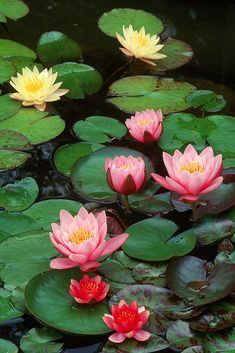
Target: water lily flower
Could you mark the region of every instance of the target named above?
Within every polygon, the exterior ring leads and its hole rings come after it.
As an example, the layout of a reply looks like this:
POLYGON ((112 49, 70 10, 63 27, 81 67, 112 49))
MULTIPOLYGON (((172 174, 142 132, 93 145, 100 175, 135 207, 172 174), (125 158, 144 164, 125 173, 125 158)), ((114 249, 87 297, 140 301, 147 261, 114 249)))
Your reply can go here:
POLYGON ((144 306, 138 308, 137 302, 133 301, 129 306, 124 300, 121 300, 117 306, 113 305, 111 310, 113 315, 108 314, 104 314, 103 319, 106 325, 113 330, 117 331, 109 337, 109 340, 115 343, 119 343, 123 342, 127 338, 133 338, 139 341, 145 341, 150 338, 151 334, 148 332, 142 329, 142 327, 148 320, 150 313, 144 306))
POLYGON ((108 255, 115 251, 124 243, 128 236, 128 234, 123 234, 116 236, 108 240, 104 240, 107 233, 107 223, 105 211, 103 211, 96 215, 89 213, 83 206, 79 211, 77 215, 73 217, 70 213, 65 210, 60 210, 60 225, 53 223, 52 228, 53 232, 50 233, 50 238, 53 244, 60 253, 67 258, 57 258, 52 260, 50 264, 51 268, 58 269, 65 269, 79 266, 82 271, 90 271, 100 266, 100 263, 96 260, 102 256, 108 255))
POLYGON ((150 34, 145 34, 145 29, 143 26, 140 31, 134 30, 132 25, 129 25, 129 27, 122 26, 123 32, 123 36, 116 32, 116 37, 123 47, 119 48, 123 53, 128 56, 133 56, 138 59, 142 61, 151 65, 156 66, 156 63, 151 60, 156 60, 166 58, 166 55, 158 52, 163 48, 164 44, 159 44, 160 37, 156 35, 150 36, 150 34))
POLYGON ((41 111, 45 110, 47 102, 51 102, 59 100, 61 96, 67 93, 69 89, 59 89, 62 83, 63 82, 55 83, 57 77, 57 73, 52 73, 52 69, 45 69, 40 73, 35 65, 32 71, 29 67, 22 68, 22 74, 17 73, 17 77, 11 77, 10 85, 15 88, 18 93, 14 93, 10 94, 11 98, 21 101, 23 106, 30 106, 34 105, 35 108, 41 111))
POLYGON ((222 155, 220 154, 214 157, 214 155, 212 147, 206 147, 199 155, 196 151, 193 146, 189 144, 186 148, 183 154, 178 150, 175 151, 173 157, 167 153, 163 152, 163 160, 169 175, 165 178, 153 172, 151 177, 165 188, 169 190, 174 191, 182 195, 179 200, 184 200, 195 203, 197 201, 200 194, 206 194, 212 191, 220 185, 223 181, 222 172, 222 155))
POLYGON ((154 110, 147 109, 147 110, 140 112, 136 112, 136 114, 129 119, 126 119, 125 123, 129 131, 130 135, 138 141, 146 144, 155 142, 161 135, 163 131, 163 124, 162 126, 163 116, 161 110, 154 111, 154 110))
POLYGON ((127 195, 134 193, 138 191, 142 188, 145 183, 146 179, 146 169, 144 161, 141 157, 136 158, 130 155, 129 157, 121 156, 116 156, 113 160, 110 158, 106 158, 105 163, 106 174, 107 182, 110 188, 115 191, 122 194, 127 195))
POLYGON ((109 284, 108 284, 100 279, 102 278, 98 275, 92 278, 85 274, 79 282, 73 279, 71 279, 70 289, 69 292, 72 297, 80 304, 93 304, 93 303, 102 301, 106 296, 108 292, 109 288, 109 284))

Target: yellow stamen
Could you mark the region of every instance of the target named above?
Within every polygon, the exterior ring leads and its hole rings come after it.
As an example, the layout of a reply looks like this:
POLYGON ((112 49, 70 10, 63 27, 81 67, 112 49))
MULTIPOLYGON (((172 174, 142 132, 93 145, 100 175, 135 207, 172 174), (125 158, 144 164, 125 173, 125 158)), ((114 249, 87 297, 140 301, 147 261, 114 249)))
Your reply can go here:
POLYGON ((153 120, 145 118, 141 118, 143 119, 138 120, 137 124, 141 127, 145 127, 149 125, 153 122, 153 120))
POLYGON ((36 77, 35 78, 27 80, 26 82, 25 80, 25 89, 32 92, 35 92, 41 89, 43 85, 43 81, 36 77))
POLYGON ((88 282, 90 283, 83 284, 81 285, 81 289, 84 291, 92 292, 96 292, 97 291, 99 287, 96 283, 92 282, 88 282))
POLYGON ((183 171, 188 171, 190 173, 198 172, 200 173, 204 173, 204 166, 198 163, 198 161, 192 161, 194 162, 184 164, 184 165, 180 167, 180 171, 182 172, 183 171))
POLYGON ((117 168, 117 169, 126 170, 130 170, 134 169, 134 166, 131 164, 125 164, 127 165, 122 165, 118 167, 117 168))
POLYGON ((121 322, 125 321, 128 322, 129 320, 133 320, 135 318, 135 314, 129 311, 123 311, 121 312, 120 312, 118 316, 118 320, 123 321, 121 322))
POLYGON ((80 227, 77 231, 71 234, 69 239, 72 243, 80 245, 79 244, 91 238, 93 238, 93 232, 89 232, 88 230, 83 228, 84 227, 80 227))

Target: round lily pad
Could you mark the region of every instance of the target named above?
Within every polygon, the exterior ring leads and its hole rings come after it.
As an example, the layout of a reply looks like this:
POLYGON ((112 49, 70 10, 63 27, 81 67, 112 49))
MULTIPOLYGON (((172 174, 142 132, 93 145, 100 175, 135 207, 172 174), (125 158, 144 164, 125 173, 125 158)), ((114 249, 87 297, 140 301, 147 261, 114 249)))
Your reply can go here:
POLYGON ((7 17, 13 20, 16 20, 26 15, 29 11, 29 9, 25 2, 20 0, 10 0, 12 1, 6 0, 1 0, 0 5, 0 12, 7 17))
POLYGON ((173 237, 172 236, 177 229, 177 227, 175 223, 168 220, 157 218, 150 218, 136 223, 130 226, 126 231, 129 235, 129 236, 123 246, 123 250, 130 256, 143 260, 152 261, 163 261, 175 256, 181 256, 190 252, 194 247, 196 243, 196 238, 192 229, 173 237))
POLYGON ((1 58, 0 59, 0 83, 3 83, 9 80, 10 80, 11 76, 13 76, 16 72, 16 70, 12 63, 5 60, 1 58))
POLYGON ((18 353, 18 348, 11 342, 4 339, 0 339, 0 350, 1 352, 14 353, 18 353))
POLYGON ((171 325, 168 329, 166 335, 167 341, 170 343, 171 347, 182 350, 191 347, 191 346, 200 344, 201 342, 200 338, 190 329, 189 323, 181 320, 178 320, 171 324, 171 325))
POLYGON ((203 342, 204 353, 216 353, 220 352, 227 353, 233 353, 235 350, 235 328, 232 328, 232 329, 226 332, 216 333, 207 334, 204 339, 203 342))
POLYGON ((74 187, 80 194, 89 199, 101 202, 111 202, 115 201, 117 197, 117 193, 110 189, 106 181, 105 162, 105 158, 115 158, 115 156, 119 156, 123 155, 127 157, 131 155, 135 157, 142 157, 144 160, 148 171, 148 175, 150 175, 152 168, 152 164, 148 158, 141 153, 131 149, 120 147, 105 147, 81 159, 74 164, 72 169, 71 176, 71 180, 74 187), (95 178, 93 177, 95 172, 95 178))
POLYGON ((26 305, 29 311, 38 319, 45 324, 54 328, 71 334, 86 335, 103 334, 109 332, 110 330, 104 323, 102 319, 103 315, 109 312, 108 304, 104 302, 91 305, 83 305, 76 303, 74 299, 70 296, 69 291, 70 279, 73 278, 77 280, 81 279, 81 274, 79 275, 77 270, 67 270, 65 271, 51 271, 43 273, 33 278, 28 284, 25 291, 25 295, 26 305))
POLYGON ((2 95, 0 98, 0 122, 5 120, 9 118, 20 110, 21 106, 21 103, 18 101, 11 98, 10 97, 9 95, 2 95))
POLYGON ((131 9, 127 8, 120 8, 118 9, 114 9, 109 12, 103 14, 100 18, 98 24, 99 28, 106 34, 112 37, 116 37, 116 32, 122 34, 123 32, 122 27, 132 25, 134 29, 139 31, 144 25, 145 31, 151 35, 158 34, 162 32, 164 28, 163 24, 161 20, 155 16, 142 10, 131 9))
POLYGON ((222 95, 218 95, 214 92, 209 90, 198 90, 194 92, 189 94, 186 99, 187 102, 194 107, 202 107, 202 109, 208 112, 217 112, 221 110, 225 107, 226 103, 226 102, 222 95))
POLYGON ((0 39, 0 57, 5 57, 18 56, 32 58, 30 59, 35 60, 36 58, 36 53, 22 44, 19 43, 11 40, 5 39, 0 39))
POLYGON ((63 336, 58 332, 52 329, 44 327, 45 328, 34 328, 30 330, 21 338, 20 343, 20 347, 24 353, 56 353, 60 352, 63 345, 63 343, 56 343, 52 341, 56 340, 61 339, 63 336))

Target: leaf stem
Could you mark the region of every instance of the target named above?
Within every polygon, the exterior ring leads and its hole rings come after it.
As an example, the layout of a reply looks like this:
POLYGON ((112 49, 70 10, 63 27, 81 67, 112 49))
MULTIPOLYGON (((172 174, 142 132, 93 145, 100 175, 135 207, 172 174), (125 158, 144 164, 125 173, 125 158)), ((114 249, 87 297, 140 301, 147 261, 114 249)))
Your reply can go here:
POLYGON ((128 213, 131 213, 131 210, 128 198, 128 195, 123 195, 124 203, 128 213))
POLYGON ((199 216, 197 205, 194 201, 191 205, 192 208, 193 220, 196 221, 198 220, 199 216))

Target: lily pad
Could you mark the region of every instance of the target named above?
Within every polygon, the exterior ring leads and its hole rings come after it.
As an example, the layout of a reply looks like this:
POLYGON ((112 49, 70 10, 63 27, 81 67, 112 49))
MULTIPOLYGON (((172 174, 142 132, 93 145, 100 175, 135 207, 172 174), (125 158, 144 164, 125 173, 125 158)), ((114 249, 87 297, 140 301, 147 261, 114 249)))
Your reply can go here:
POLYGON ((162 338, 154 334, 151 334, 151 337, 145 342, 141 342, 133 339, 129 339, 124 342, 120 344, 115 344, 108 341, 103 348, 101 353, 152 353, 163 350, 169 347, 169 344, 162 338))
POLYGON ((39 201, 23 212, 23 215, 29 217, 41 227, 46 230, 51 230, 51 223, 59 223, 60 218, 59 217, 61 208, 69 212, 74 215, 77 214, 82 205, 82 204, 76 201, 67 199, 49 199, 47 200, 39 201))
POLYGON ((16 235, 30 231, 34 231, 40 229, 39 225, 31 218, 25 215, 19 213, 13 212, 15 213, 5 212, 0 212, 0 231, 6 232, 7 231, 7 234, 12 235, 10 236, 16 235), (6 228, 6 223, 7 225, 7 229, 6 228))
POLYGON ((200 107, 204 110, 208 112, 217 112, 221 110, 225 107, 226 103, 225 99, 221 95, 217 95, 215 92, 208 90, 197 90, 187 96, 186 101, 188 103, 195 108, 200 107))
POLYGON ((102 263, 98 270, 101 274, 110 280, 114 282, 121 283, 132 284, 136 283, 133 277, 132 278, 131 270, 127 268, 122 264, 118 261, 115 259, 109 258, 102 262, 102 263))
POLYGON ((127 129, 121 122, 116 119, 104 116, 90 116, 84 120, 80 120, 76 122, 73 126, 73 130, 78 137, 83 140, 90 142, 95 142, 100 143, 109 142, 111 138, 115 137, 120 139, 122 137, 127 133, 127 129))
POLYGON ((83 276, 76 270, 68 270, 66 271, 51 271, 43 273, 33 278, 28 284, 25 291, 25 295, 26 305, 29 311, 38 319, 45 324, 54 328, 71 334, 86 335, 103 334, 109 332, 110 330, 104 323, 102 319, 103 315, 109 312, 108 305, 104 302, 91 305, 81 305, 76 303, 69 293, 70 278, 78 280, 83 276))
POLYGON ((24 152, 18 151, 13 151, 0 149, 0 169, 4 170, 5 169, 13 169, 25 163, 30 156, 30 154, 24 152))
MULTIPOLYGON (((23 313, 15 308, 12 302, 11 301, 11 292, 8 291, 1 288, 0 297, 0 321, 1 325, 4 321, 7 321, 22 316, 23 313)), ((1 348, 1 339, 0 341, 0 350, 1 348)))
POLYGON ((18 349, 15 344, 14 344, 11 342, 4 339, 1 339, 0 337, 0 349, 2 352, 13 353, 18 353, 18 349))
POLYGON ((36 53, 24 45, 14 41, 6 39, 0 39, 0 57, 7 57, 18 56, 32 58, 30 59, 35 60, 36 58, 36 53))
POLYGON ((152 261, 163 261, 175 256, 181 256, 187 254, 195 247, 196 239, 193 231, 191 230, 184 232, 174 237, 171 237, 177 229, 176 224, 168 220, 162 219, 156 217, 156 218, 147 219, 136 223, 130 226, 126 231, 129 235, 129 236, 123 246, 123 250, 130 256, 143 260, 152 261))
POLYGON ((166 276, 165 278, 167 265, 166 263, 151 264, 147 263, 139 263, 134 267, 132 271, 132 275, 135 281, 142 284, 151 284, 159 286, 166 287, 166 276))
POLYGON ((106 34, 112 37, 116 37, 116 33, 123 34, 122 28, 123 26, 128 27, 126 26, 132 25, 134 29, 139 31, 144 25, 145 31, 151 35, 158 34, 162 32, 164 28, 163 24, 161 20, 155 16, 142 10, 131 9, 127 8, 120 8, 118 9, 114 9, 109 12, 103 14, 100 18, 98 24, 99 28, 106 34))
POLYGON ((93 143, 85 143, 79 142, 77 143, 64 145, 57 149, 54 155, 54 163, 58 171, 63 174, 67 176, 70 176, 72 167, 74 163, 82 157, 86 156, 99 149, 105 146, 102 145, 93 143))
POLYGON ((65 34, 57 31, 49 31, 51 32, 46 32, 41 35, 38 42, 37 47, 37 53, 39 58, 45 65, 50 66, 68 61, 77 60, 81 56, 82 52, 80 47, 76 41, 69 37, 65 34))
POLYGON ((19 111, 21 107, 21 103, 18 101, 11 98, 10 97, 9 95, 4 95, 0 97, 0 122, 9 118, 15 114, 19 111))
POLYGON ((23 1, 19 0, 1 0, 0 5, 0 12, 5 16, 13 20, 16 20, 20 18, 25 16, 29 12, 29 8, 28 7, 23 1))
POLYGON ((22 336, 21 340, 20 341, 20 347, 23 351, 25 353, 58 353, 62 347, 63 343, 55 343, 52 341, 57 340, 62 338, 62 335, 56 331, 45 327, 43 328, 34 328, 28 331, 26 335, 22 336))
POLYGON ((194 347, 186 348, 186 349, 181 352, 183 353, 204 353, 203 347, 201 346, 192 346, 194 347))
POLYGON ((207 334, 203 341, 203 345, 205 352, 206 353, 233 353, 235 350, 235 327, 227 332, 207 334))
POLYGON ((8 184, 0 189, 0 207, 2 207, 9 211, 20 211, 25 209, 32 205, 38 195, 39 191, 38 186, 35 180, 31 177, 27 177, 19 181, 17 181, 13 184, 8 184))
POLYGON ((128 148, 118 147, 105 147, 81 159, 74 164, 72 169, 71 176, 71 180, 74 187, 82 196, 87 198, 91 200, 102 202, 114 202, 117 198, 117 193, 116 193, 110 189, 106 181, 105 162, 105 158, 112 158, 123 155, 128 157, 130 155, 137 157, 141 157, 144 159, 149 177, 152 170, 152 165, 149 159, 141 153, 134 150, 128 148), (96 176, 94 179, 94 171, 96 176))
POLYGON ((177 321, 171 324, 167 331, 166 336, 168 342, 170 343, 171 347, 173 347, 181 350, 187 348, 191 347, 193 345, 197 345, 201 343, 201 341, 190 328, 189 323, 184 321, 178 320, 177 321))
MULTIPOLYGON (((11 76, 13 76, 16 72, 15 68, 12 63, 5 60, 1 58, 0 59, 0 84, 1 84, 9 80, 10 80, 11 76)), ((1 3, 0 5, 1 7, 1 3)))
POLYGON ((84 99, 86 95, 91 95, 97 92, 102 87, 103 81, 101 76, 97 70, 92 67, 88 65, 75 63, 76 62, 69 62, 61 64, 53 66, 53 71, 58 73, 58 77, 57 80, 63 82, 62 87, 69 89, 69 91, 67 94, 68 97, 74 99, 84 99))
POLYGON ((115 98, 109 98, 108 101, 120 109, 130 113, 134 113, 137 111, 143 111, 147 109, 155 109, 153 110, 161 109, 163 113, 175 112, 184 110, 190 107, 185 101, 186 96, 190 93, 195 90, 195 87, 185 82, 177 82, 170 78, 160 78, 152 76, 136 76, 132 77, 127 77, 114 82, 109 89, 109 95, 115 98))

